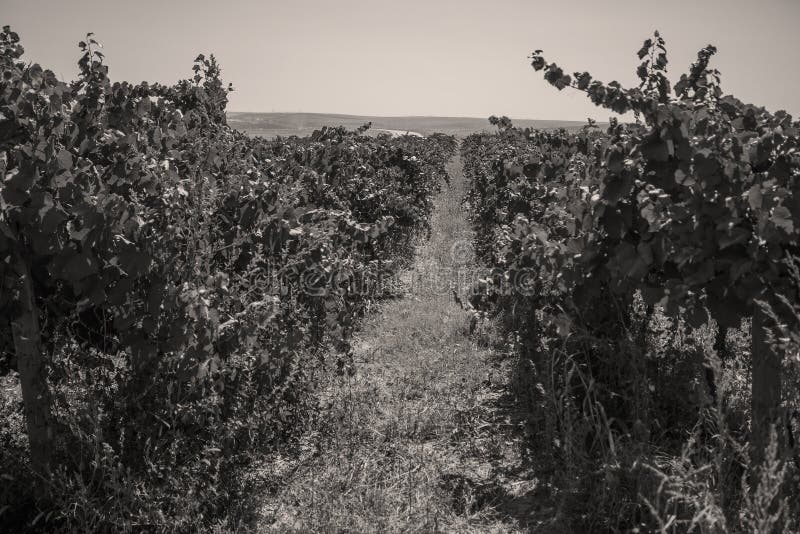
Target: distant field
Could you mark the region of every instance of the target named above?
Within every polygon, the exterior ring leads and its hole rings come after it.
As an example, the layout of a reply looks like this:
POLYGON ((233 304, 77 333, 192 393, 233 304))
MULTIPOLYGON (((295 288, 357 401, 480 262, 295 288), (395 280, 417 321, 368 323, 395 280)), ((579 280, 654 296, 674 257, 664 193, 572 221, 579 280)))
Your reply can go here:
MULTIPOLYGON (((401 117, 376 117, 334 114, 306 113, 268 113, 228 112, 228 124, 253 136, 271 137, 296 135, 305 136, 324 126, 345 126, 352 129, 372 121, 372 131, 376 132, 384 130, 394 133, 412 132, 427 135, 438 132, 460 136, 465 136, 478 131, 494 131, 486 118, 405 116, 401 117)), ((571 130, 578 130, 586 122, 544 120, 512 119, 515 126, 545 129, 564 128, 571 130)))

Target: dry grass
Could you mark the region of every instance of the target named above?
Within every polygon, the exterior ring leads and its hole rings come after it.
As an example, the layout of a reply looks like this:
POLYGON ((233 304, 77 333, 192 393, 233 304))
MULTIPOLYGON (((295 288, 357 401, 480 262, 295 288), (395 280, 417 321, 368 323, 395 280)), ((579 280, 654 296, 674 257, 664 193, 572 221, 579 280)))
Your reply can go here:
POLYGON ((514 403, 507 384, 511 362, 469 339, 470 314, 456 303, 451 290, 465 291, 474 273, 469 248, 462 245, 472 237, 460 203, 465 187, 458 158, 450 163, 451 186, 438 196, 431 238, 420 246, 412 269, 404 274, 406 296, 387 303, 363 325, 355 349, 356 375, 335 378, 319 394, 322 411, 319 424, 306 436, 303 455, 285 460, 281 482, 263 502, 261 532, 520 532, 534 529, 539 522, 536 518, 550 515, 550 510, 536 505, 547 501, 523 459, 523 432, 512 413, 514 403))

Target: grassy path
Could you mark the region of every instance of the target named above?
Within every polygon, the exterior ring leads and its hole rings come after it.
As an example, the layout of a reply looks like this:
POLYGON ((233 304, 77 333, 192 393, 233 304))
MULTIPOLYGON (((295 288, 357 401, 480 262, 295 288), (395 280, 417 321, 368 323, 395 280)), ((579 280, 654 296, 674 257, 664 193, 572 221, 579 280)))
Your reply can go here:
POLYGON ((512 411, 516 404, 508 386, 510 361, 469 336, 470 315, 455 302, 453 289, 463 295, 474 278, 470 228, 459 202, 466 190, 459 157, 449 163, 451 183, 437 198, 431 239, 420 246, 412 268, 404 276, 406 297, 387 303, 366 321, 356 342, 356 375, 334 379, 319 397, 324 410, 320 425, 309 438, 309 453, 262 506, 261 532, 296 532, 523 532, 536 527, 535 518, 550 512, 536 507, 540 490, 526 464, 522 437, 525 431, 512 411))

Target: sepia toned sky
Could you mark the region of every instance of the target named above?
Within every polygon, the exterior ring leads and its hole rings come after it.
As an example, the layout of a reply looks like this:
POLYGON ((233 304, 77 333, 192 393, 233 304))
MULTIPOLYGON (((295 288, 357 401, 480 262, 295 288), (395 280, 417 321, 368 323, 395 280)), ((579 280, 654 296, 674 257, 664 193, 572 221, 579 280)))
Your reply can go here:
POLYGON ((235 84, 229 107, 232 111, 295 111, 376 115, 420 115, 484 117, 503 114, 516 118, 582 120, 590 116, 604 121, 611 113, 595 107, 580 93, 552 89, 529 65, 528 54, 538 48, 568 72, 588 70, 597 79, 635 85, 636 50, 658 28, 667 41, 673 81, 686 71, 700 48, 712 42, 720 50, 713 63, 722 73, 723 89, 746 101, 800 115, 800 0, 547 0, 215 0, 75 0, 59 2, 40 0, 0 0, 0 25, 10 24, 21 36, 28 60, 38 62, 68 80, 76 77, 79 41, 91 30, 103 44, 112 80, 173 82, 190 76, 192 61, 198 53, 215 53, 222 66, 224 79, 235 84))

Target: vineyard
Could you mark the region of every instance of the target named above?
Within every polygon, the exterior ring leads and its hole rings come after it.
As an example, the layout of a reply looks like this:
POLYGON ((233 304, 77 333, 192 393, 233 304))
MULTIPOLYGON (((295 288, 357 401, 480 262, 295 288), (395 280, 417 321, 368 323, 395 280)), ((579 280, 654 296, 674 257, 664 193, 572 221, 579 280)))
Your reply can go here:
POLYGON ((478 312, 501 318, 512 346, 522 359, 518 372, 536 425, 547 430, 539 446, 551 454, 553 464, 569 467, 553 476, 564 493, 565 506, 578 510, 592 504, 602 513, 580 513, 572 528, 582 531, 628 531, 639 527, 667 532, 781 532, 797 530, 798 459, 794 443, 799 430, 797 325, 798 257, 800 170, 800 125, 784 112, 774 114, 721 93, 718 72, 709 66, 716 48, 707 46, 672 91, 665 75, 668 55, 658 32, 638 51, 640 87, 629 89, 596 81, 586 72, 569 75, 536 51, 531 64, 552 86, 585 92, 593 103, 618 113, 634 112, 637 123, 624 125, 613 120, 606 132, 589 123, 580 134, 519 130, 506 118, 491 117, 499 133, 467 137, 462 147, 470 189, 467 200, 473 215, 476 253, 492 271, 479 285, 473 300, 478 312))
MULTIPOLYGON (((570 75, 536 51, 531 64, 555 89, 583 92, 598 107, 635 118, 600 129, 591 119, 580 131, 520 129, 504 116, 489 119, 498 132, 472 134, 459 143, 453 135, 367 135, 369 128, 324 127, 307 137, 252 138, 226 124, 229 92, 215 56, 198 55, 189 78, 170 85, 110 81, 102 49, 91 33, 80 43, 77 80, 69 82, 25 58, 19 36, 6 25, 0 37, 0 526, 14 532, 247 532, 252 504, 282 490, 257 488, 247 474, 331 424, 321 400, 334 379, 346 385, 348 407, 359 379, 395 385, 355 355, 386 340, 382 330, 365 345, 358 332, 380 308, 405 300, 410 302, 383 326, 405 342, 418 334, 422 342, 384 360, 387 372, 404 357, 435 378, 425 383, 444 410, 424 432, 418 418, 403 437, 412 451, 429 447, 457 455, 430 474, 430 498, 388 507, 415 524, 383 525, 380 531, 703 532, 800 532, 800 215, 800 123, 784 112, 774 113, 723 94, 709 45, 673 87, 667 77, 667 45, 657 32, 639 49, 638 88, 597 81, 586 71, 570 75), (470 263, 471 288, 448 278, 443 300, 399 288, 399 275, 418 271, 421 256, 441 267, 470 263), (513 477, 496 467, 499 445, 481 446, 503 433, 526 460, 513 477), (516 428, 477 400, 499 392, 512 401, 516 428), (479 459, 507 478, 476 483, 457 469, 479 459), (421 360, 451 350, 459 378, 421 360), (521 497, 506 489, 535 480, 544 488, 521 497), (449 509, 442 516, 414 511, 435 501, 449 509), (456 254, 462 234, 468 236, 469 254, 456 254), (496 368, 508 374, 497 387, 496 368)), ((354 466, 329 492, 349 496, 348 485, 378 456, 389 459, 386 422, 347 413, 349 457, 327 462, 354 466), (382 427, 366 438, 359 433, 374 423, 382 427), (356 448, 375 442, 359 462, 356 448)), ((294 527, 296 531, 348 532, 383 523, 372 517, 345 527, 321 518, 324 504, 294 496, 285 500, 327 527, 294 527)), ((386 403, 413 403, 431 392, 403 392, 386 403)), ((315 458, 338 458, 317 442, 315 458)))
POLYGON ((197 56, 193 78, 170 86, 109 82, 102 52, 90 34, 81 45, 80 76, 68 84, 38 65, 25 63, 19 37, 7 26, 0 35, 3 78, 0 94, 1 132, 0 299, 0 369, 17 374, 24 410, 10 400, 2 409, 2 519, 17 527, 27 524, 81 531, 142 527, 187 530, 203 525, 244 496, 220 491, 253 449, 284 439, 305 409, 316 372, 352 373, 349 342, 355 322, 370 302, 384 298, 379 281, 401 267, 415 238, 427 231, 432 197, 445 180, 444 165, 456 146, 452 137, 366 137, 363 130, 325 129, 303 139, 255 140, 226 126, 225 107, 230 88, 223 85, 215 58, 197 56), (39 516, 33 502, 50 500, 39 516))

